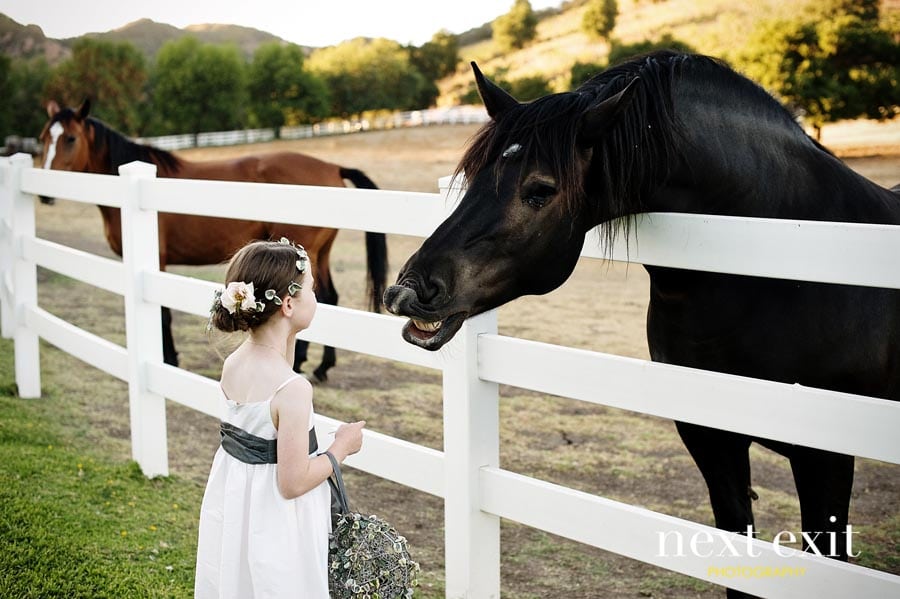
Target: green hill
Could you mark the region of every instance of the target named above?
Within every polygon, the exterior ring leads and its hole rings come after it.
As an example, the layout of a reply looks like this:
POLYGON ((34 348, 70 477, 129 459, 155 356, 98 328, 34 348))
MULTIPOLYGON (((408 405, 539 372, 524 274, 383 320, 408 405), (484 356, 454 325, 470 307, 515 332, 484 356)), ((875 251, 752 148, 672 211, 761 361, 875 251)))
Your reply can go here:
MULTIPOLYGON (((646 40, 657 40, 666 35, 686 43, 699 52, 728 59, 732 53, 743 46, 758 21, 797 12, 807 6, 815 5, 818 0, 755 0, 751 2, 735 2, 731 0, 618 0, 619 14, 611 37, 622 43, 634 43, 646 40)), ((544 15, 537 26, 537 37, 530 45, 518 51, 502 53, 481 27, 479 36, 471 36, 472 42, 461 46, 461 62, 456 73, 439 82, 440 105, 453 104, 474 85, 469 62, 475 60, 486 75, 501 74, 507 81, 537 75, 549 80, 556 91, 568 89, 570 69, 574 63, 605 63, 610 49, 608 42, 590 38, 581 31, 582 16, 586 8, 583 1, 574 0, 562 4, 560 10, 544 15)), ((881 12, 900 19, 900 0, 881 0, 881 12)))
MULTIPOLYGON (((190 35, 205 43, 223 44, 230 43, 237 45, 247 57, 251 56, 257 47, 264 43, 284 40, 272 34, 248 27, 215 24, 193 25, 183 29, 146 19, 141 19, 114 30, 106 32, 87 33, 84 37, 117 42, 130 41, 151 60, 164 43, 190 35)), ((13 58, 32 58, 42 56, 53 66, 71 56, 71 47, 79 38, 57 40, 46 37, 40 27, 33 25, 23 25, 0 13, 0 52, 13 58)))
POLYGON ((11 57, 28 59, 44 56, 51 64, 61 61, 70 55, 70 50, 66 45, 58 41, 46 37, 41 28, 35 25, 23 25, 0 13, 0 53, 11 57))
POLYGON ((245 56, 250 57, 258 46, 265 43, 284 40, 272 34, 252 28, 234 25, 211 24, 193 25, 180 29, 170 25, 153 21, 149 19, 142 19, 115 30, 103 33, 91 33, 86 36, 102 40, 120 42, 127 41, 132 43, 149 58, 154 57, 164 43, 187 36, 192 36, 204 43, 221 44, 235 44, 245 56))

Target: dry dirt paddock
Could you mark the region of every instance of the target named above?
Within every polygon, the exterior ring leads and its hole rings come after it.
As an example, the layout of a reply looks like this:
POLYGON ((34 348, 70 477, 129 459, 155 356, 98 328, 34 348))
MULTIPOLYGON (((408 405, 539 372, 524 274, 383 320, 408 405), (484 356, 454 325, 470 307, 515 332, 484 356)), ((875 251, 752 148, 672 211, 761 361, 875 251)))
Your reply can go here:
MULTIPOLYGON (((671 421, 505 387, 501 389, 501 465, 507 469, 679 517, 712 524, 704 482, 679 439, 671 421)), ((643 332, 649 281, 642 266, 582 259, 569 281, 550 295, 520 299, 499 310, 500 333, 643 359, 649 357, 643 332)), ((502 525, 502 592, 507 598, 677 597, 722 597, 721 588, 505 521, 502 525)), ((316 387, 317 411, 344 420, 365 418, 374 430, 438 449, 442 448, 440 378, 437 372, 340 351, 328 383, 316 387)), ((179 152, 186 159, 201 160, 273 150, 294 150, 364 171, 383 189, 436 192, 438 178, 452 172, 475 126, 440 126, 247 146, 179 152)), ((443 597, 443 521, 441 500, 358 472, 349 472, 348 486, 358 508, 384 515, 406 533, 423 570, 420 597, 443 597)), ((900 574, 900 468, 868 460, 858 460, 851 517, 862 554, 857 563, 900 574)), ((71 397, 93 423, 94 441, 127 458, 128 416, 125 385, 50 347, 43 352, 44 381, 71 397)), ((43 307, 111 340, 125 342, 121 298, 41 270, 40 302, 43 307), (71 302, 67 298, 84 293, 91 302, 71 302)), ((752 455, 757 522, 764 539, 781 530, 800 531, 799 511, 786 459, 756 446, 752 455)), ((203 484, 219 437, 215 421, 170 402, 168 436, 173 474, 203 484)), ((100 214, 94 207, 59 201, 56 206, 38 206, 39 235, 111 257, 103 238, 100 214)), ((833 147, 855 170, 888 187, 900 182, 900 131, 879 137, 875 156, 867 151, 865 135, 855 137, 852 129, 840 130, 833 147)), ((331 256, 341 306, 364 307, 364 262, 362 233, 342 231, 331 256)), ((184 368, 217 378, 221 361, 206 339, 203 319, 175 313, 175 337, 184 368)), ((390 281, 421 239, 389 236, 390 281)), ((222 266, 172 268, 176 272, 216 280, 222 276, 222 266)), ((319 359, 319 347, 312 348, 312 359, 319 359)), ((829 144, 829 128, 822 142, 829 144)))

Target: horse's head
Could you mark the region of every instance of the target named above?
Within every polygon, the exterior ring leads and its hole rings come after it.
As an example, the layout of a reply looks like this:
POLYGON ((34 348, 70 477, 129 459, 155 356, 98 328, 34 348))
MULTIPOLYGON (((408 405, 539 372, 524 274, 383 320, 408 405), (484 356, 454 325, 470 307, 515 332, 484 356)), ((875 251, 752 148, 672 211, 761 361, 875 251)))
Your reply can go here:
MULTIPOLYGON (((90 101, 86 99, 76 111, 70 108, 61 109, 55 101, 50 101, 47 106, 48 121, 41 133, 40 138, 43 148, 41 162, 43 168, 79 172, 90 172, 91 146, 93 131, 87 121, 90 110, 90 101)), ((53 204, 52 198, 40 197, 43 203, 53 204)))
POLYGON ((596 95, 572 92, 551 95, 523 105, 483 76, 473 62, 477 85, 491 121, 478 133, 456 171, 465 173, 468 189, 457 208, 408 261, 398 276, 397 284, 387 289, 384 300, 388 311, 411 318, 403 330, 404 340, 426 349, 437 350, 452 338, 466 318, 494 308, 525 294, 544 294, 556 288, 570 275, 580 254, 586 231, 603 220, 605 212, 586 202, 595 185, 589 173, 598 140, 630 98, 633 84, 600 101, 596 95))

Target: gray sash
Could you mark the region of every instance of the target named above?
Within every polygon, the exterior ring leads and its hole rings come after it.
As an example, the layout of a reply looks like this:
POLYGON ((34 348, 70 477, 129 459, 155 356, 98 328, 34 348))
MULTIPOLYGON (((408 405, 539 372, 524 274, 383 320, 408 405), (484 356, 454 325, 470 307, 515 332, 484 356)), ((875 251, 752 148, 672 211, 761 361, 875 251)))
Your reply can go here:
MULTIPOLYGON (((265 439, 247 432, 227 422, 222 422, 220 426, 221 446, 227 453, 242 462, 249 464, 277 464, 277 439, 265 439)), ((314 426, 309 432, 309 453, 312 454, 319 450, 314 426)))

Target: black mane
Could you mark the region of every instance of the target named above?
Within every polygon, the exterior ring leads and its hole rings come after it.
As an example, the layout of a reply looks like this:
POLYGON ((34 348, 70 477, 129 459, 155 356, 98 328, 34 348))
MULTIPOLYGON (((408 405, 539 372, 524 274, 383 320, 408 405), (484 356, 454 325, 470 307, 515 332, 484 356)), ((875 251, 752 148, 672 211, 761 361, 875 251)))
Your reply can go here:
MULTIPOLYGON (((174 172, 178 171, 182 162, 173 154, 167 151, 150 146, 136 143, 114 129, 102 121, 93 117, 86 117, 85 123, 94 130, 94 151, 99 152, 108 151, 109 162, 107 166, 109 174, 118 174, 118 167, 133 161, 140 161, 152 163, 174 172)), ((77 117, 72 109, 66 108, 57 113, 50 122, 64 122, 77 117)))
MULTIPOLYGON (((666 181, 677 159, 676 151, 683 137, 681 125, 674 111, 675 86, 689 68, 693 79, 706 81, 720 93, 723 88, 759 104, 769 116, 796 128, 799 134, 806 136, 788 111, 756 84, 737 74, 721 61, 705 56, 661 51, 633 58, 610 68, 589 80, 572 92, 553 94, 515 108, 488 123, 476 135, 457 168, 456 174, 468 173, 470 177, 497 161, 504 149, 516 142, 522 146, 522 165, 536 162, 548 167, 556 178, 564 209, 571 214, 588 209, 594 222, 606 222, 618 215, 642 213, 645 200, 666 181), (640 78, 629 106, 593 148, 593 163, 590 175, 583 181, 575 170, 579 139, 580 115, 588 108, 618 93, 635 78, 640 78), (603 199, 584 206, 586 198, 603 199)), ((606 227, 606 241, 611 242, 616 234, 615 227, 606 227)))

